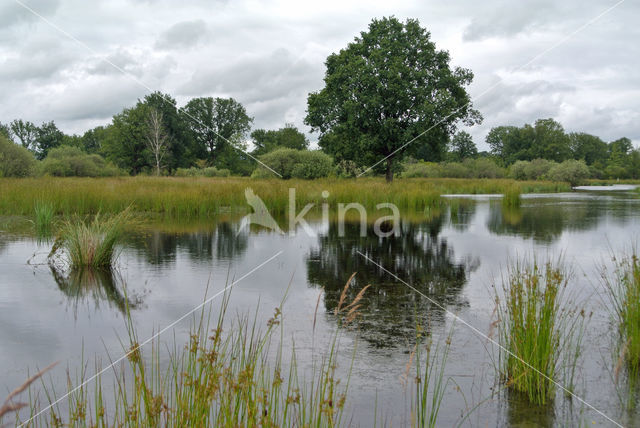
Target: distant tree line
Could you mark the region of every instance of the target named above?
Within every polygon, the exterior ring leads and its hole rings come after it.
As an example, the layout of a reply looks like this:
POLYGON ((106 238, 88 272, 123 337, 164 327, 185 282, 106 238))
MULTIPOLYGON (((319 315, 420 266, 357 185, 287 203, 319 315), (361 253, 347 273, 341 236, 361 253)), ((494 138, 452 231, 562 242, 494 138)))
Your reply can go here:
POLYGON ((604 178, 640 178, 640 153, 627 137, 608 142, 587 133, 566 133, 561 124, 552 119, 539 119, 532 125, 494 127, 485 138, 491 151, 479 153, 471 135, 464 131, 455 132, 460 123, 469 126, 480 123, 483 117, 473 106, 466 88, 473 80, 472 70, 450 66, 449 52, 437 49, 428 32, 413 18, 403 22, 392 17, 372 20, 369 27, 343 49, 327 58, 323 89, 309 94, 304 122, 319 134, 319 151, 310 151, 307 137, 289 123, 276 130, 250 129, 253 121, 242 104, 232 98, 197 97, 180 107, 170 95, 155 91, 112 117, 111 123, 88 130, 82 135, 65 135, 53 121, 38 125, 19 119, 0 125, 0 133, 18 148, 0 144, 0 174, 5 176, 43 174, 59 176, 82 175, 147 174, 189 176, 217 176, 238 175, 260 177, 272 176, 274 171, 284 178, 315 178, 330 175, 352 177, 364 174, 383 174, 389 182, 398 172, 407 176, 472 177, 496 177, 508 175, 523 179, 568 178, 573 182, 585 177, 604 178), (14 166, 7 166, 8 159, 13 159, 14 166))

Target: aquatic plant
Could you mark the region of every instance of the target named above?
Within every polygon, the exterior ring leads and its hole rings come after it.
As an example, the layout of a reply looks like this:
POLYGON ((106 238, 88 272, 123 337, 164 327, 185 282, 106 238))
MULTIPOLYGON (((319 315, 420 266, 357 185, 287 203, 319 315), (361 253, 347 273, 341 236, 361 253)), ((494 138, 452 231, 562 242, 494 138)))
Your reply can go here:
POLYGON ((502 203, 504 207, 511 208, 516 208, 520 207, 521 203, 521 192, 519 188, 515 186, 509 186, 505 191, 502 199, 502 203))
MULTIPOLYGON (((54 390, 45 390, 45 399, 49 401, 51 408, 40 416, 18 421, 33 427, 46 426, 114 426, 125 427, 158 426, 174 427, 197 426, 233 427, 242 426, 292 426, 325 427, 341 426, 351 371, 338 371, 339 329, 330 340, 320 359, 314 360, 310 375, 298 376, 295 348, 291 353, 289 361, 284 358, 282 305, 276 308, 272 317, 261 328, 258 318, 240 315, 230 322, 226 314, 230 294, 225 293, 216 319, 211 309, 203 309, 194 317, 188 341, 183 348, 176 343, 168 346, 156 338, 150 341, 148 353, 143 350, 144 343, 138 337, 129 311, 127 315, 128 339, 124 348, 127 357, 113 367, 115 374, 114 396, 111 400, 101 381, 101 376, 97 376, 92 386, 83 385, 88 378, 85 364, 74 381, 69 380, 68 404, 61 405, 54 390), (169 350, 168 368, 161 367, 162 353, 169 350)), ((30 415, 37 415, 38 392, 29 391, 32 398, 30 415)), ((96 371, 102 371, 96 362, 96 371)))
MULTIPOLYGON (((556 384, 555 379, 561 369, 568 375, 567 381, 572 382, 580 352, 583 327, 585 316, 584 312, 569 304, 565 292, 570 276, 566 271, 561 260, 554 263, 550 262, 540 265, 535 258, 532 262, 518 261, 509 269, 508 277, 503 284, 503 296, 497 298, 500 336, 500 369, 502 377, 509 388, 525 394, 532 403, 540 405, 546 404, 554 398, 556 384)), ((569 394, 573 388, 571 384, 563 388, 569 394)))
POLYGON ((100 214, 95 215, 92 220, 83 220, 76 216, 64 222, 49 256, 50 261, 61 250, 65 251, 71 268, 76 269, 88 267, 95 268, 103 268, 112 266, 116 256, 115 247, 123 232, 125 227, 130 219, 130 211, 126 209, 119 214, 105 217, 100 214))
MULTIPOLYGON (((602 276, 608 296, 612 305, 614 318, 617 325, 620 339, 619 359, 624 362, 632 377, 637 377, 640 373, 640 260, 635 250, 631 255, 620 258, 613 258, 614 268, 611 276, 606 270, 602 271, 602 276)), ((619 366, 615 371, 619 371, 619 366)))
POLYGON ((51 235, 53 221, 54 215, 54 210, 53 205, 49 203, 37 202, 34 206, 34 223, 37 237, 47 237, 51 235))

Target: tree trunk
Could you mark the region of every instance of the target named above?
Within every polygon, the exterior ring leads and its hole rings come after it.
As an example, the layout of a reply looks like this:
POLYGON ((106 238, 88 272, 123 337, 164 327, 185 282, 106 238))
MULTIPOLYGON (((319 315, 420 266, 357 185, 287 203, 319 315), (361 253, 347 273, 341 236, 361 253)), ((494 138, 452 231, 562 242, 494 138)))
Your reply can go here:
POLYGON ((390 184, 393 180, 392 161, 392 158, 390 157, 386 159, 386 181, 390 184))

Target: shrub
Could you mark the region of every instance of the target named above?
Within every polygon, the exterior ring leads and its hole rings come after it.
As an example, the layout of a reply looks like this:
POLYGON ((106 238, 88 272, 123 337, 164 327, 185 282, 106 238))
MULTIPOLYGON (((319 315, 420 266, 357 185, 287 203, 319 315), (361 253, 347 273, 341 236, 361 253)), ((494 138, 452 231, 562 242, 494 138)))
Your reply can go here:
POLYGON ((441 164, 442 177, 451 178, 470 178, 471 174, 470 170, 464 165, 460 163, 456 162, 449 162, 441 164))
POLYGON ((362 173, 364 169, 358 166, 354 161, 348 160, 342 160, 335 166, 335 173, 337 177, 342 178, 354 178, 358 176, 362 173))
POLYGON ((541 159, 539 158, 527 163, 525 167, 525 175, 527 180, 538 180, 542 178, 547 175, 552 168, 558 164, 556 162, 545 159, 541 159))
POLYGON ((502 178, 506 175, 504 169, 497 165, 492 159, 484 158, 477 159, 467 159, 462 163, 468 170, 469 177, 474 178, 502 178))
POLYGON ((27 177, 33 175, 36 165, 35 157, 25 148, 15 144, 8 140, 2 135, 0 135, 0 177, 27 177))
POLYGON ((589 177, 589 170, 585 162, 581 160, 568 160, 552 167, 548 173, 547 178, 553 181, 567 182, 574 186, 581 184, 589 177))
POLYGON ((174 175, 178 177, 227 177, 231 175, 230 170, 226 169, 218 169, 215 167, 205 167, 203 168, 191 167, 189 168, 180 168, 176 169, 174 175))
POLYGON ((442 177, 442 169, 439 164, 431 162, 422 162, 418 163, 413 163, 406 166, 402 176, 408 178, 437 178, 442 177))
MULTIPOLYGON (((285 179, 293 178, 314 179, 328 176, 332 171, 333 160, 330 156, 319 151, 298 150, 285 148, 280 148, 259 157, 260 161, 279 174, 285 179)), ((262 178, 273 177, 273 173, 261 165, 256 169, 252 175, 255 178, 262 178)))
POLYGON ((527 180, 526 169, 530 162, 526 161, 519 160, 517 161, 509 167, 509 173, 510 177, 519 180, 527 180))
POLYGON ((122 175, 121 171, 112 164, 108 163, 100 155, 94 154, 87 154, 77 147, 67 146, 62 146, 50 150, 47 156, 43 161, 41 165, 41 172, 46 175, 62 177, 74 176, 83 177, 113 176, 122 175))

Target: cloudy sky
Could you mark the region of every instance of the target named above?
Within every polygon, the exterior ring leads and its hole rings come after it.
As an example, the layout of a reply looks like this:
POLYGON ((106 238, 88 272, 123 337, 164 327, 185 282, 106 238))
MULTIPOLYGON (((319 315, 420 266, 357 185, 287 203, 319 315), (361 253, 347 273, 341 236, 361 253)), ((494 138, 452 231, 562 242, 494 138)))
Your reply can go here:
POLYGON ((39 124, 52 119, 67 133, 81 133, 96 125, 108 123, 113 115, 154 89, 173 95, 181 106, 194 96, 232 97, 243 103, 254 120, 254 128, 279 128, 289 121, 308 131, 303 122, 308 92, 321 89, 325 57, 347 45, 375 17, 417 18, 430 32, 438 48, 450 51, 452 64, 472 69, 476 76, 470 90, 475 105, 485 117, 483 124, 469 129, 480 148, 485 148, 484 137, 491 127, 504 124, 520 125, 551 116, 562 123, 567 131, 586 131, 609 141, 625 135, 640 144, 640 3, 636 0, 626 0, 599 18, 595 19, 620 0, 512 1, 503 0, 421 1, 302 1, 186 0, 0 0, 0 123, 22 118, 39 124), (40 18, 22 6, 20 2, 34 10, 40 18))

